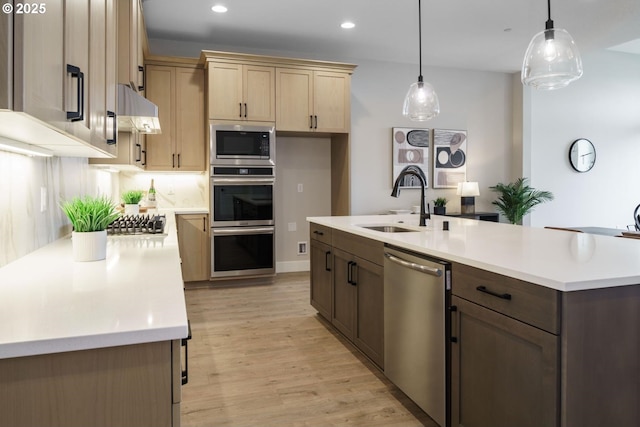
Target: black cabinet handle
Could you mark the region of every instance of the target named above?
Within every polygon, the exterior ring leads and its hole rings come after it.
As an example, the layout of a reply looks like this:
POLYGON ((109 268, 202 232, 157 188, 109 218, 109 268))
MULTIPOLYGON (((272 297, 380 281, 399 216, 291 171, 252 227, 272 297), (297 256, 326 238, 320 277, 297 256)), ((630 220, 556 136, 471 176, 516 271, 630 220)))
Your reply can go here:
POLYGON ((324 234, 323 232, 316 230, 314 230, 313 233, 320 236, 323 236, 324 234))
POLYGON ((109 145, 116 145, 117 143, 117 116, 115 112, 111 111, 107 111, 107 118, 111 118, 112 120, 112 139, 107 138, 106 143, 109 145))
POLYGON ((309 128, 312 129, 313 129, 313 115, 308 116, 310 117, 310 124, 309 128))
POLYGON ((181 154, 178 154, 177 156, 178 164, 178 168, 182 167, 181 166, 181 154))
POLYGON ((172 154, 172 168, 175 168, 175 154, 172 154))
POLYGON ((352 261, 348 261, 347 281, 348 283, 354 286, 358 285, 357 284, 356 280, 354 278, 354 267, 357 267, 357 263, 352 261))
POLYGON ((317 129, 318 125, 318 120, 317 115, 313 116, 315 117, 315 124, 314 129, 317 129))
POLYGON ((331 271, 331 267, 329 266, 331 251, 326 251, 325 254, 325 270, 327 271, 331 271))
POLYGON ((247 118, 248 110, 247 105, 248 104, 244 103, 244 117, 247 118))
POLYGON ((136 143, 135 145, 137 148, 137 156, 135 160, 135 162, 140 162, 142 159, 142 149, 141 144, 136 143))
POLYGON ((142 85, 140 86, 138 86, 138 91, 143 91, 145 90, 146 82, 146 74, 143 66, 138 66, 138 72, 141 73, 142 73, 142 85))
POLYGON ((67 120, 73 121, 82 121, 84 118, 84 74, 79 67, 67 63, 67 73, 72 75, 70 76, 77 79, 77 111, 67 111, 67 120))
POLYGON ((500 294, 495 292, 488 289, 484 286, 477 286, 476 289, 481 292, 484 293, 503 299, 507 300, 511 300, 512 298, 511 294, 507 293, 500 294))
POLYGON ((143 155, 143 159, 144 159, 141 163, 142 166, 145 166, 146 164, 147 154, 146 150, 141 150, 141 152, 143 155))
MULTIPOLYGON (((453 313, 457 312, 457 306, 454 305, 449 307, 450 312, 453 313)), ((458 341, 457 337, 453 336, 451 336, 450 338, 450 342, 455 343, 459 342, 458 341)), ((451 326, 451 334, 453 335, 455 329, 453 325, 453 321, 452 319, 451 326)))
POLYGON ((206 229, 206 217, 203 217, 203 232, 204 232, 208 231, 206 229))
POLYGON ((184 385, 188 383, 188 341, 192 339, 192 336, 190 322, 188 319, 188 337, 181 340, 181 344, 185 349, 185 369, 181 371, 181 384, 184 385))
POLYGON ((239 117, 242 118, 242 103, 239 103, 239 117))

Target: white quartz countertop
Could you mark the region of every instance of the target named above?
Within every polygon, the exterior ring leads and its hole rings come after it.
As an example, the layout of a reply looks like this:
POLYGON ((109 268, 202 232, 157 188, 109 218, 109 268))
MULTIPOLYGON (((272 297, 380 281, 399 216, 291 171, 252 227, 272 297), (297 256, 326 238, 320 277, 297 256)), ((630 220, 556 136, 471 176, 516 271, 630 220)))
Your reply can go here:
POLYGON ((309 217, 308 221, 408 249, 423 254, 487 270, 562 291, 573 291, 640 284, 640 240, 515 225, 433 215, 426 228, 418 227, 418 215, 373 215, 371 216, 309 217), (416 230, 416 232, 388 233, 365 229, 360 225, 374 225, 395 224, 416 230), (449 231, 443 231, 443 221, 449 221, 449 231))
POLYGON ((108 236, 106 260, 91 262, 73 262, 71 236, 60 239, 0 268, 0 359, 7 358, 187 338, 188 326, 174 214, 163 210, 167 217, 164 235, 108 236))

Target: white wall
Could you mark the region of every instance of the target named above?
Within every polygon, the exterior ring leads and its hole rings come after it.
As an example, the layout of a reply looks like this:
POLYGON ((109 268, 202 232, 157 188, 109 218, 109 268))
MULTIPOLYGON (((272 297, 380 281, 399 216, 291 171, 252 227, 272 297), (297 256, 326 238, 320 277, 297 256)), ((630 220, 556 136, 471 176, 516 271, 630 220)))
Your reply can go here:
POLYGON ((640 56, 614 52, 604 51, 599 53, 583 56, 584 75, 581 79, 560 90, 552 91, 537 91, 526 88, 525 99, 530 98, 530 117, 526 118, 524 132, 530 136, 530 146, 524 148, 524 161, 531 164, 531 185, 536 188, 552 191, 556 197, 554 201, 539 206, 530 216, 531 226, 585 226, 622 227, 633 222, 633 210, 640 200, 640 56), (571 143, 578 138, 590 139, 597 151, 596 165, 588 173, 577 173, 571 167, 568 160, 568 150, 571 143))
MULTIPOLYGON (((468 131, 468 147, 467 180, 478 181, 480 186, 480 197, 476 198, 476 210, 493 210, 491 203, 495 195, 488 187, 510 179, 512 142, 512 84, 510 74, 424 67, 423 72, 424 79, 433 85, 439 97, 441 112, 439 116, 427 122, 412 122, 402 116, 402 104, 410 84, 417 79, 418 69, 415 65, 360 61, 352 78, 352 120, 351 161, 352 215, 386 212, 390 209, 404 209, 418 204, 420 193, 418 189, 403 190, 398 199, 390 197, 392 186, 392 155, 391 128, 398 127, 464 129, 468 131)), ((437 189, 429 188, 426 196, 427 202, 439 197, 449 198, 447 209, 451 212, 460 211, 460 200, 453 189, 437 189)))

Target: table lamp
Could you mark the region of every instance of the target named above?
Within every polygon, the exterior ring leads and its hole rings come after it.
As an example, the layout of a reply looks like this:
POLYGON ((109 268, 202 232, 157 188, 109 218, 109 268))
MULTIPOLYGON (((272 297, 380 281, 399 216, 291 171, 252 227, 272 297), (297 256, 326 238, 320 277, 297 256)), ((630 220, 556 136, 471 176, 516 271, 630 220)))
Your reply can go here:
POLYGON ((461 214, 475 214, 475 196, 479 196, 479 187, 478 182, 462 182, 458 184, 457 191, 457 195, 461 196, 461 214))

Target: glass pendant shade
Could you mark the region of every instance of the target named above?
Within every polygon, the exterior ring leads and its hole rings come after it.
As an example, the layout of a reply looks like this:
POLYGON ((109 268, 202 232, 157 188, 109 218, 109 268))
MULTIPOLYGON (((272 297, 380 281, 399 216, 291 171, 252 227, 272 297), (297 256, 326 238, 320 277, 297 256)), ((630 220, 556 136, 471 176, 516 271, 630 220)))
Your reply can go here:
POLYGON ((575 42, 566 30, 550 28, 535 35, 528 46, 523 63, 521 75, 521 80, 523 84, 539 89, 550 90, 562 88, 581 77, 583 73, 582 62, 575 42))
POLYGON ((418 82, 413 83, 410 87, 405 98, 403 108, 403 115, 414 121, 425 121, 435 117, 439 114, 440 110, 438 97, 432 85, 419 78, 418 82))

